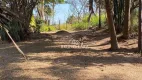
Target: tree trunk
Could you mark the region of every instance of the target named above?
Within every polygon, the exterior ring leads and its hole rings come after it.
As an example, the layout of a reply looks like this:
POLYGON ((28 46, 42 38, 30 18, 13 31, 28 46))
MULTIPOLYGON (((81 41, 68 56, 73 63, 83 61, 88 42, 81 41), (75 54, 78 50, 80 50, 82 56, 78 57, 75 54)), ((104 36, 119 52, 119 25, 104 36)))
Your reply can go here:
POLYGON ((18 0, 13 0, 10 5, 11 7, 11 11, 12 11, 17 14, 19 15, 16 15, 20 18, 23 23, 22 23, 18 21, 17 21, 19 24, 20 31, 19 32, 20 40, 24 40, 29 37, 30 32, 30 28, 29 27, 32 15, 33 11, 33 10, 35 7, 37 3, 37 1, 31 0, 25 1, 27 0, 20 0, 16 1, 18 0))
POLYGON ((92 13, 94 13, 93 6, 93 0, 89 0, 89 14, 90 12, 88 19, 88 23, 90 23, 90 21, 92 13))
POLYGON ((130 8, 131 0, 125 0, 125 10, 124 23, 123 36, 121 36, 125 39, 128 39, 129 38, 129 34, 130 24, 130 8))
POLYGON ((99 0, 99 28, 101 28, 101 0, 99 0))
POLYGON ((112 12, 110 6, 110 1, 109 0, 105 0, 105 4, 107 15, 108 22, 109 26, 110 33, 111 45, 111 50, 117 50, 118 48, 117 38, 114 24, 112 16, 112 12))
POLYGON ((44 20, 45 20, 44 7, 44 0, 42 0, 41 9, 41 15, 42 13, 41 19, 44 20))
MULTIPOLYGON (((24 40, 28 38, 30 33, 30 27, 29 27, 33 11, 33 10, 37 4, 38 2, 38 0, 9 0, 9 2, 5 4, 4 3, 5 7, 3 7, 3 9, 6 13, 5 16, 11 20, 5 23, 7 23, 7 24, 3 26, 6 26, 9 32, 9 33, 14 40, 15 41, 19 41, 24 40), (7 5, 9 6, 6 6, 7 5)), ((2 37, 3 37, 5 41, 11 41, 8 37, 7 39, 7 35, 2 35, 2 37)), ((2 33, 5 34, 5 33, 6 32, 2 33)))
POLYGON ((138 50, 141 54, 141 58, 142 56, 142 1, 140 0, 139 1, 139 28, 138 26, 139 31, 138 34, 139 32, 138 39, 138 50))

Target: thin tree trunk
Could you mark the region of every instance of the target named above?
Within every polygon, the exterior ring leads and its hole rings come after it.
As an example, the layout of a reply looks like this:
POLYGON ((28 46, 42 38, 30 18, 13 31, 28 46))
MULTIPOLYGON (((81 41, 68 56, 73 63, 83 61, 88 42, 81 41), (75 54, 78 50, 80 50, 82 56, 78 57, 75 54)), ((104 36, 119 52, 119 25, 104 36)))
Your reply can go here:
POLYGON ((93 0, 89 0, 89 14, 90 12, 88 19, 88 24, 90 21, 92 13, 94 13, 93 6, 93 0))
POLYGON ((101 28, 101 0, 99 0, 99 28, 101 28))
POLYGON ((42 0, 41 8, 41 12, 42 16, 41 15, 42 20, 45 20, 44 8, 44 0, 42 0))
POLYGON ((129 34, 130 24, 130 8, 131 0, 125 0, 125 10, 124 23, 123 36, 121 36, 125 39, 128 39, 129 38, 129 34))
POLYGON ((88 19, 88 23, 90 23, 90 18, 91 20, 92 11, 89 15, 88 19))
POLYGON ((139 31, 138 34, 139 32, 138 41, 138 49, 141 54, 141 58, 142 56, 142 1, 140 0, 139 1, 139 29, 138 27, 139 31))
POLYGON ((68 29, 67 26, 68 28, 68 23, 66 21, 66 30, 68 29))
POLYGON ((59 30, 61 30, 60 25, 60 19, 59 22, 59 30))
POLYGON ((6 31, 6 32, 8 36, 9 37, 16 48, 23 56, 25 59, 26 60, 28 60, 27 56, 25 54, 19 47, 15 42, 11 36, 6 28, 3 29, 6 31))
POLYGON ((118 49, 118 46, 116 33, 114 24, 112 16, 112 12, 110 6, 110 1, 109 0, 105 0, 105 4, 107 15, 109 27, 110 32, 111 46, 111 50, 115 50, 118 49))
POLYGON ((52 24, 56 24, 54 22, 55 13, 54 15, 55 11, 54 13, 55 8, 55 4, 54 1, 52 5, 53 13, 52 24))

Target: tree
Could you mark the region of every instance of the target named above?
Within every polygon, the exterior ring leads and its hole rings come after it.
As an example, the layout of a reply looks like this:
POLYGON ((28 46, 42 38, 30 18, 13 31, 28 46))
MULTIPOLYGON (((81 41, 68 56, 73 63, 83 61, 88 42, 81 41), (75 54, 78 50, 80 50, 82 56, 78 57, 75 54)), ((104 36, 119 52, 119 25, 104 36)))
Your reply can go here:
POLYGON ((62 3, 65 1, 63 0, 40 0, 39 4, 37 6, 37 11, 39 15, 40 18, 45 21, 47 17, 53 15, 54 14, 54 10, 55 4, 62 3))
MULTIPOLYGON (((42 15, 43 20, 45 16, 45 13, 43 12, 49 12, 44 10, 48 10, 46 9, 50 10, 49 9, 45 7, 45 6, 49 7, 49 6, 44 3, 50 2, 48 3, 53 2, 60 3, 64 1, 65 0, 1 0, 0 2, 2 3, 4 10, 8 10, 3 12, 6 12, 7 15, 9 13, 6 11, 10 11, 16 14, 15 16, 18 18, 12 17, 9 18, 10 20, 6 26, 7 26, 7 30, 8 29, 10 34, 15 41, 19 41, 27 39, 30 35, 31 31, 29 26, 31 21, 31 18, 33 14, 33 10, 35 7, 37 5, 41 3, 44 5, 44 6, 42 6, 41 14, 39 15, 42 15)), ((2 30, 4 29, 0 29, 0 32, 4 32, 1 35, 3 40, 10 40, 6 35, 2 35, 6 33, 3 31, 2 30)))
MULTIPOLYGON (((24 40, 28 37, 30 33, 30 29, 29 27, 31 19, 32 13, 33 13, 33 9, 34 9, 38 2, 38 0, 17 0, 19 1, 15 0, 1 0, 2 6, 0 6, 4 11, 2 12, 6 12, 5 15, 8 15, 9 13, 13 13, 15 14, 13 18, 13 15, 9 16, 7 16, 10 20, 10 22, 7 22, 7 25, 5 25, 2 23, 1 22, 2 26, 7 26, 7 30, 8 29, 10 34, 15 41, 19 41, 24 40)), ((4 41, 5 40, 9 40, 9 38, 6 38, 6 35, 2 35, 5 34, 4 31, 2 31, 4 29, 1 29, 1 32, 4 32, 1 35, 4 41)))
POLYGON ((118 46, 116 33, 114 24, 112 16, 112 13, 110 5, 110 0, 105 0, 105 4, 107 15, 108 22, 109 26, 110 33, 111 45, 111 50, 115 50, 118 49, 118 46))
POLYGON ((129 38, 129 34, 130 24, 130 10, 131 0, 126 0, 125 3, 125 10, 124 23, 123 36, 124 39, 128 39, 129 38))
POLYGON ((78 21, 79 23, 81 19, 81 15, 82 17, 85 13, 86 15, 86 10, 88 10, 87 7, 87 2, 89 1, 85 0, 68 0, 68 2, 71 6, 72 11, 75 16, 77 16, 78 21))
POLYGON ((93 0, 89 0, 89 14, 90 12, 88 19, 88 24, 90 22, 91 16, 94 12, 93 5, 93 0))
POLYGON ((99 28, 101 28, 101 0, 99 0, 99 28))
MULTIPOLYGON (((27 56, 25 54, 19 47, 15 42, 11 36, 6 26, 9 26, 8 23, 11 22, 10 18, 18 18, 14 12, 13 14, 13 12, 6 9, 2 6, 1 5, 1 1, 0 4, 0 28, 1 32, 0 30, 1 34, 1 35, 8 36, 9 39, 10 37, 10 39, 18 51, 22 54, 25 59, 26 60, 27 60, 27 56), (8 13, 8 14, 7 15, 7 13, 8 13)), ((19 19, 17 20, 20 21, 22 23, 19 19)))
POLYGON ((101 21, 101 17, 102 9, 104 8, 103 4, 104 6, 104 1, 102 0, 89 0, 89 11, 90 13, 88 19, 88 23, 90 20, 91 16, 94 12, 93 5, 94 7, 93 3, 95 3, 96 11, 99 10, 99 23, 98 27, 101 28, 102 26, 101 21))
POLYGON ((139 29, 138 27, 139 31, 138 34, 139 32, 138 41, 138 49, 140 53, 141 51, 141 57, 142 55, 142 1, 140 0, 139 1, 139 29))
POLYGON ((116 31, 116 33, 121 33, 123 29, 124 19, 124 0, 113 0, 113 7, 114 5, 113 12, 114 12, 113 17, 114 22, 116 31))

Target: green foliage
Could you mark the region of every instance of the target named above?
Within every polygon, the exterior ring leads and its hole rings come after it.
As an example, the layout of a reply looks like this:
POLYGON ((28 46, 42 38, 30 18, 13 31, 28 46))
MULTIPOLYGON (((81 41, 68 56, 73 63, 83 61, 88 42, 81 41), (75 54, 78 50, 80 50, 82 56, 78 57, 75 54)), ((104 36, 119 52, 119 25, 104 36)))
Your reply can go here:
POLYGON ((36 18, 38 19, 35 19, 36 24, 35 22, 36 25, 35 28, 33 25, 32 28, 33 28, 35 33, 40 33, 40 29, 42 25, 43 22, 44 24, 44 21, 40 19, 36 18))
MULTIPOLYGON (((0 28, 0 34, 2 41, 7 40, 8 40, 8 37, 4 29, 5 28, 0 28)), ((3 26, 4 26, 4 25, 3 24, 3 26)))
POLYGON ((138 19, 137 18, 133 18, 133 25, 131 26, 132 28, 132 32, 138 32, 138 19))
POLYGON ((40 32, 46 32, 51 31, 55 31, 57 29, 53 26, 48 26, 48 25, 43 23, 40 28, 40 32))
POLYGON ((88 28, 88 23, 86 22, 78 22, 80 23, 75 23, 72 25, 74 30, 84 30, 88 28))
MULTIPOLYGON (((99 24, 99 15, 94 15, 91 17, 90 24, 92 26, 98 26, 99 24)), ((106 21, 106 17, 105 14, 102 14, 101 17, 101 22, 102 26, 104 26, 106 21)))
POLYGON ((138 10, 133 10, 135 11, 131 13, 131 32, 138 32, 138 24, 139 26, 138 22, 139 24, 138 19, 138 10))
POLYGON ((46 32, 51 31, 55 31, 57 29, 55 27, 50 25, 49 27, 48 24, 44 23, 46 22, 44 21, 43 20, 38 18, 36 20, 33 16, 31 19, 31 23, 30 24, 35 33, 46 32))
MULTIPOLYGON (((96 27, 97 25, 98 27, 99 21, 99 16, 97 15, 92 15, 91 19, 90 20, 90 24, 88 24, 87 20, 88 22, 88 16, 90 15, 87 15, 82 18, 82 22, 77 23, 79 22, 77 22, 73 23, 73 26, 74 30, 82 30, 86 29, 90 26, 96 27)), ((106 23, 106 18, 105 14, 102 14, 101 17, 101 21, 103 27, 106 23)))
POLYGON ((22 35, 24 35, 22 31, 21 32, 22 29, 19 24, 18 22, 13 20, 14 21, 9 22, 8 25, 1 25, 3 26, 1 29, 0 27, 0 31, 1 39, 4 41, 11 41, 7 35, 5 31, 3 27, 4 27, 8 29, 9 33, 14 40, 15 41, 20 41, 24 39, 24 36, 22 35))
POLYGON ((93 15, 90 20, 90 25, 95 26, 97 26, 99 23, 99 16, 97 15, 95 16, 93 15))
POLYGON ((36 27, 36 21, 33 15, 31 18, 30 26, 31 24, 32 27, 36 27))
POLYGON ((48 32, 49 30, 49 29, 48 25, 47 25, 43 23, 40 28, 40 32, 48 32))
POLYGON ((49 31, 56 31, 56 30, 55 26, 47 26, 49 27, 49 31))
MULTIPOLYGON (((64 24, 60 24, 60 30, 66 30, 70 31, 74 29, 73 28, 71 24, 67 23, 67 25, 65 22, 64 24)), ((59 25, 56 25, 56 28, 59 29, 59 25)))
POLYGON ((45 5, 44 11, 48 16, 52 16, 54 13, 54 12, 49 5, 45 5))

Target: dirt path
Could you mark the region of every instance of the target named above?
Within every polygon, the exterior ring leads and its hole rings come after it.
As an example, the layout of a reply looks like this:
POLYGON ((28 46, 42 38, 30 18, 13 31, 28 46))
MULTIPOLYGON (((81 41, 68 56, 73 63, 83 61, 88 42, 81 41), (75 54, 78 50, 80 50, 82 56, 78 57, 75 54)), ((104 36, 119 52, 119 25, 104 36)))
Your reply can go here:
POLYGON ((100 31, 96 32, 93 36, 91 36, 89 31, 83 32, 85 31, 80 31, 82 32, 76 32, 62 35, 61 33, 59 34, 46 35, 46 34, 43 35, 34 40, 23 42, 17 43, 19 44, 21 49, 28 55, 29 59, 29 61, 25 62, 23 58, 17 51, 12 44, 5 43, 5 44, 0 43, 0 80, 141 80, 142 78, 142 58, 140 58, 138 54, 133 54, 137 47, 137 40, 133 39, 125 41, 121 41, 119 42, 120 50, 113 52, 106 50, 110 47, 109 42, 108 34, 107 33, 103 33, 100 31), (86 45, 84 49, 81 49, 75 44, 77 39, 74 36, 74 34, 81 34, 86 35, 82 45, 86 45), (50 37, 51 36, 52 36, 54 42, 53 43, 50 37))

